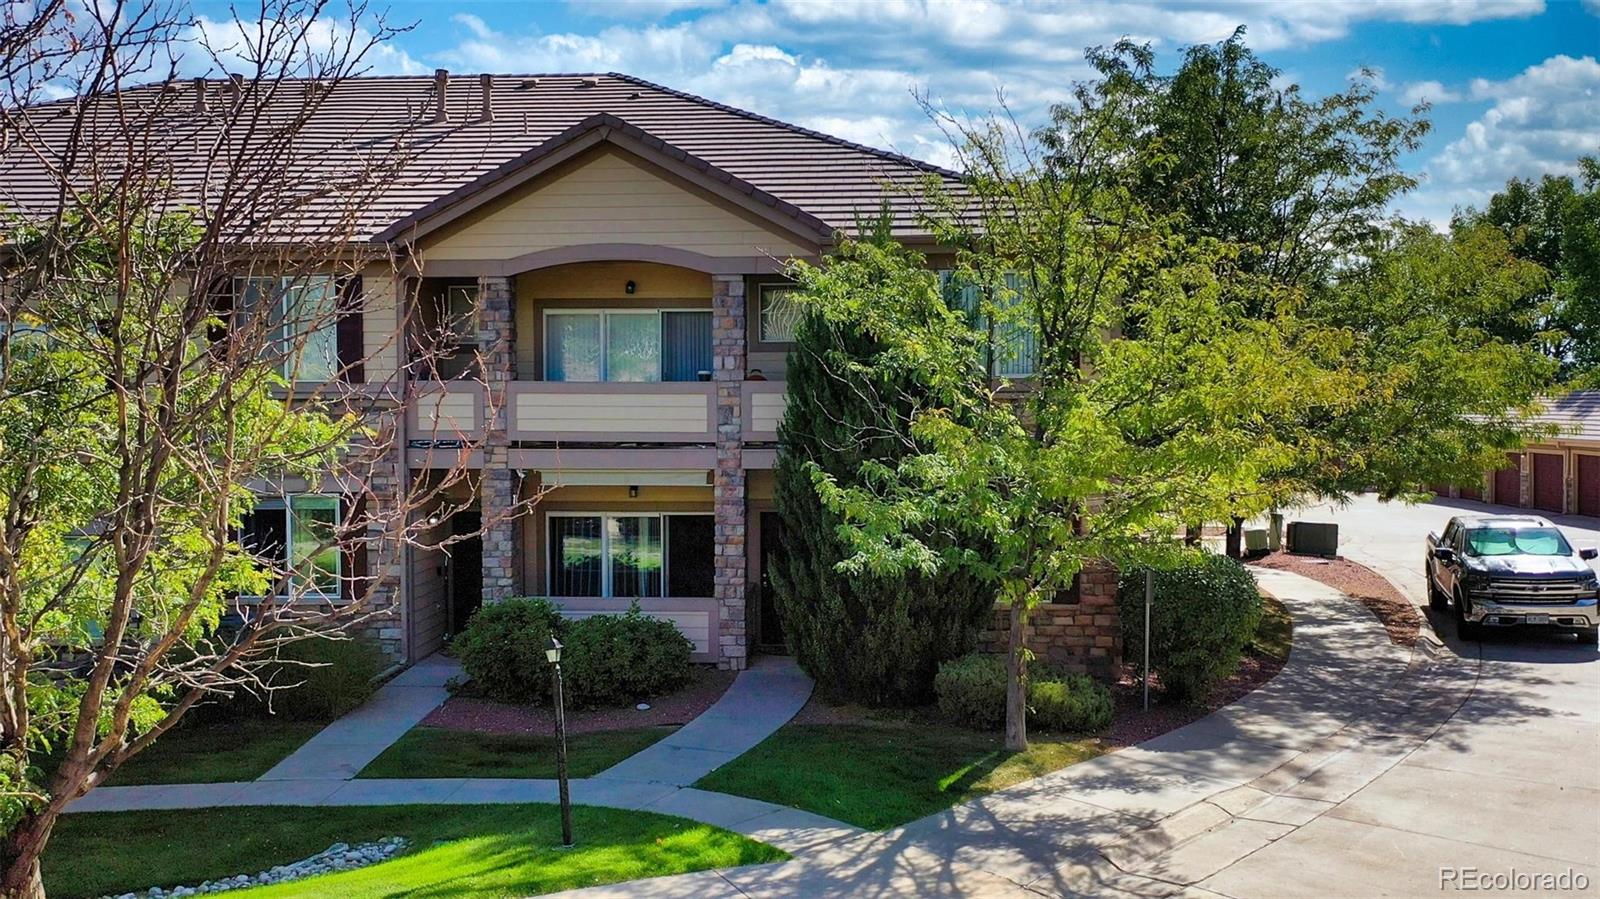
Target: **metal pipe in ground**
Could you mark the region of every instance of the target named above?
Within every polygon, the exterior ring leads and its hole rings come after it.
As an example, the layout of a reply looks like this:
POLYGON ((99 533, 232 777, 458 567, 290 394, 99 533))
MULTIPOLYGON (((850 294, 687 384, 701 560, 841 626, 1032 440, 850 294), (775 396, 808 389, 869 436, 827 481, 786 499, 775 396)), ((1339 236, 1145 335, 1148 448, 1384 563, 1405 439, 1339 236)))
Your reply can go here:
POLYGON ((1147 569, 1145 579, 1144 624, 1143 637, 1143 707, 1146 712, 1149 708, 1150 658, 1151 610, 1153 605, 1154 585, 1153 570, 1147 569))

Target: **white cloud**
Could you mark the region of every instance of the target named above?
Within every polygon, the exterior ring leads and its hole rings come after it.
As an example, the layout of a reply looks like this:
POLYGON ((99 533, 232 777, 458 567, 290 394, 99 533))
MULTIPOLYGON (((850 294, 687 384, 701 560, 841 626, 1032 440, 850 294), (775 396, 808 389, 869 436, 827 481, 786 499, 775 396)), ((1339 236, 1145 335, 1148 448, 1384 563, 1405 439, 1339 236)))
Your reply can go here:
POLYGON ((1389 91, 1394 86, 1386 79, 1385 70, 1381 67, 1372 66, 1357 68, 1347 73, 1345 77, 1347 81, 1356 82, 1365 82, 1370 83, 1372 87, 1379 91, 1389 91))
POLYGON ((1600 0, 1583 0, 1583 6, 1592 14, 1600 16, 1600 0))
POLYGON ((1459 102, 1465 98, 1461 92, 1447 87, 1437 80, 1425 80, 1406 84, 1400 93, 1400 98, 1407 106, 1414 106, 1421 103, 1439 104, 1459 102))
POLYGON ((600 17, 624 19, 659 19, 683 11, 717 8, 727 5, 727 0, 567 0, 567 6, 578 13, 600 17))
POLYGON ((214 19, 199 15, 179 41, 180 68, 185 74, 215 76, 225 72, 249 74, 255 70, 264 52, 275 61, 267 68, 282 67, 292 75, 313 59, 327 59, 349 54, 342 62, 358 74, 417 74, 427 69, 404 50, 396 40, 375 40, 376 23, 364 22, 357 23, 331 16, 314 20, 306 28, 303 20, 285 20, 269 31, 275 35, 264 49, 255 25, 228 19, 214 19))
POLYGON ((1489 108, 1466 126, 1463 135, 1443 148, 1426 166, 1431 186, 1424 199, 1433 208, 1423 211, 1436 219, 1454 206, 1481 205, 1511 177, 1532 177, 1573 172, 1578 157, 1600 152, 1600 62, 1589 56, 1576 58, 1558 54, 1507 80, 1473 80, 1470 91, 1472 99, 1492 101, 1489 108))

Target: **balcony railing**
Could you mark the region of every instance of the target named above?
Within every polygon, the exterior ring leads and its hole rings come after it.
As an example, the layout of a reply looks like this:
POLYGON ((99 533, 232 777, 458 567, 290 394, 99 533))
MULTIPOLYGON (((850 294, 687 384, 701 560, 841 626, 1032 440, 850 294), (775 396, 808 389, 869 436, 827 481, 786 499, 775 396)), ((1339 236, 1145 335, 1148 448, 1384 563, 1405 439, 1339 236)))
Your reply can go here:
POLYGON ((484 402, 482 385, 474 381, 452 381, 422 382, 415 382, 415 399, 407 413, 409 417, 409 431, 413 439, 442 441, 453 440, 466 442, 480 440, 484 427, 484 402))
POLYGON ((520 381, 510 384, 510 439, 517 441, 578 441, 688 443, 710 443, 716 438, 715 384, 710 382, 643 382, 639 383, 520 381))
POLYGON ((745 381, 742 386, 743 438, 746 442, 773 442, 777 440, 777 428, 784 415, 786 404, 786 383, 782 381, 745 381))

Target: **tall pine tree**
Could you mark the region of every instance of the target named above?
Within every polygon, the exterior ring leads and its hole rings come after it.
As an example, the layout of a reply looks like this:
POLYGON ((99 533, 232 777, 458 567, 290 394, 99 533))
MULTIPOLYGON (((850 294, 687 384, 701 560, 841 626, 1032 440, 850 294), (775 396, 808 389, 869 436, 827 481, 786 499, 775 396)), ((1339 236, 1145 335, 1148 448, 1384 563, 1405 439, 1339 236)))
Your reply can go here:
MULTIPOLYGON (((809 314, 801 321, 787 371, 789 401, 781 429, 774 498, 785 527, 786 551, 774 560, 771 579, 787 640, 798 661, 828 697, 874 705, 908 705, 928 700, 938 664, 974 649, 982 626, 993 620, 995 586, 974 576, 970 566, 942 566, 938 574, 882 576, 837 570, 849 554, 838 536, 839 517, 822 506, 806 463, 812 462, 843 483, 858 483, 864 463, 880 462, 891 467, 915 449, 908 427, 919 400, 901 365, 882 356, 885 348, 868 336, 857 320, 826 320, 809 314), (886 397, 894 414, 883 415, 886 397)), ((937 276, 923 269, 916 284, 899 283, 901 268, 885 264, 887 254, 906 252, 889 246, 886 234, 872 241, 849 245, 825 264, 850 282, 882 291, 917 291, 940 303, 937 276)), ((974 553, 951 538, 928 533, 928 541, 954 556, 974 553)))

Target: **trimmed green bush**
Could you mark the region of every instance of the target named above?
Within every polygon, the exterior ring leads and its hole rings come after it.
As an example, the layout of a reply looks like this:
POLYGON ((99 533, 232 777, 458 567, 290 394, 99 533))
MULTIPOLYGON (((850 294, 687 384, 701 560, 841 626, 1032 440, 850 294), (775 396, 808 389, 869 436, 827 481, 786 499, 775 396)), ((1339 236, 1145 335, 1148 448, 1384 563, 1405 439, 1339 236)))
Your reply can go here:
POLYGON ((1046 730, 1059 732, 1080 733, 1098 731, 1111 724, 1114 710, 1112 698, 1108 688, 1083 674, 1067 674, 1058 679, 1032 679, 1029 684, 1028 715, 1030 722, 1046 730))
POLYGON ((387 666, 381 649, 371 641, 359 638, 335 639, 317 637, 286 644, 278 654, 281 660, 268 675, 271 683, 295 685, 272 692, 271 707, 276 714, 296 721, 329 721, 348 713, 367 701, 377 689, 376 679, 387 666))
POLYGON ((690 682, 692 643, 669 621, 646 616, 636 604, 625 615, 597 615, 565 623, 563 641, 565 647, 562 662, 567 703, 578 709, 630 703, 671 692, 690 682))
MULTIPOLYGON (((935 691, 940 714, 953 723, 981 730, 1000 730, 1005 720, 1006 668, 1003 655, 972 653, 941 665, 935 677, 935 691)), ((1113 704, 1109 690, 1086 675, 1062 673, 1047 666, 1030 664, 1028 688, 1028 721, 1046 730, 1062 732, 1090 732, 1099 730, 1110 724, 1113 714, 1113 704)))
MULTIPOLYGON (((1165 693, 1178 700, 1191 702, 1203 699, 1214 686, 1234 672, 1260 620, 1263 605, 1255 579, 1241 563, 1226 556, 1207 554, 1172 570, 1155 572, 1155 597, 1151 612, 1150 660, 1165 693)), ((1118 602, 1124 637, 1125 659, 1136 663, 1143 658, 1144 570, 1124 571, 1119 586, 1118 602)))
POLYGON ((545 599, 519 598, 483 605, 471 618, 452 642, 452 649, 478 691, 488 698, 511 703, 544 702, 551 693, 552 672, 545 654, 551 633, 561 634, 563 622, 556 608, 545 599))
POLYGON ((1004 659, 998 655, 971 653, 940 665, 934 679, 934 689, 940 714, 952 723, 982 730, 996 730, 1004 725, 1005 713, 1006 672, 1004 659))

